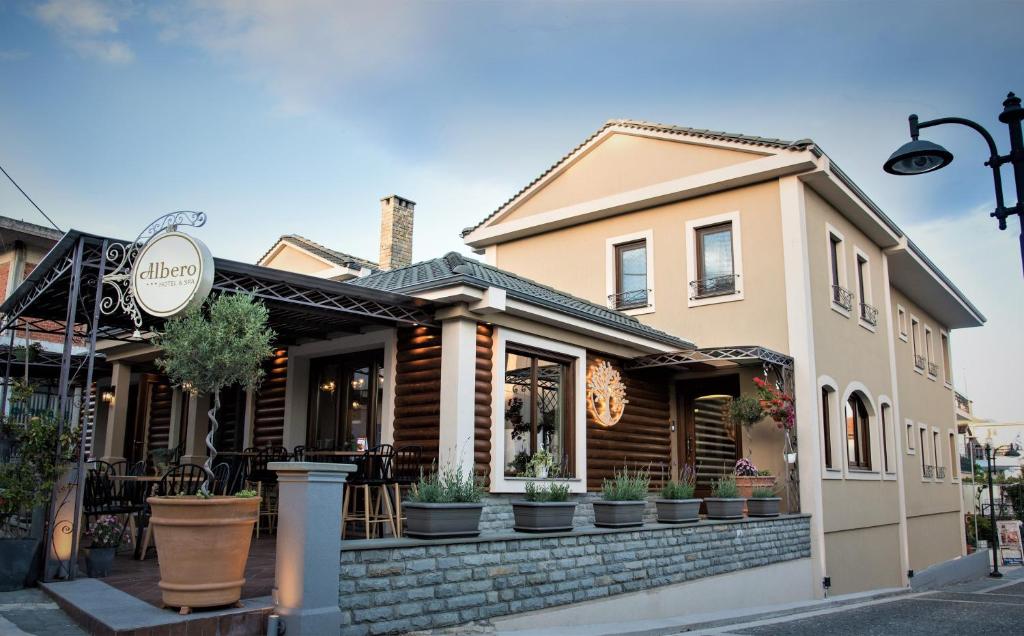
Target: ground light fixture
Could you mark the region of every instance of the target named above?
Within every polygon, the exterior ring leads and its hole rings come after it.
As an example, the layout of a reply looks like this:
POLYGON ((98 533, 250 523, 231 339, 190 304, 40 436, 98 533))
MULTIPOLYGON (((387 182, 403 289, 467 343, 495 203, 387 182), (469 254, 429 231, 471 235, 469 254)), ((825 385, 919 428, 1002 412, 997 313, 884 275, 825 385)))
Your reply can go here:
POLYGON ((1024 112, 1020 98, 1010 91, 1003 103, 1003 110, 999 115, 999 120, 1008 126, 1010 141, 1010 153, 1001 156, 991 134, 981 125, 971 120, 958 117, 945 117, 921 122, 916 114, 909 115, 909 124, 911 141, 900 146, 883 164, 883 169, 890 174, 901 176, 919 175, 938 170, 952 162, 953 154, 939 144, 919 138, 920 129, 945 124, 957 124, 969 127, 979 133, 986 141, 990 154, 985 164, 992 169, 996 200, 996 209, 989 215, 997 219, 1000 231, 1007 229, 1006 219, 1014 214, 1020 218, 1022 227, 1019 239, 1022 262, 1024 268, 1024 133, 1022 127, 1024 112), (1013 166, 1017 200, 1017 204, 1009 208, 1005 206, 1000 167, 1008 163, 1013 166))

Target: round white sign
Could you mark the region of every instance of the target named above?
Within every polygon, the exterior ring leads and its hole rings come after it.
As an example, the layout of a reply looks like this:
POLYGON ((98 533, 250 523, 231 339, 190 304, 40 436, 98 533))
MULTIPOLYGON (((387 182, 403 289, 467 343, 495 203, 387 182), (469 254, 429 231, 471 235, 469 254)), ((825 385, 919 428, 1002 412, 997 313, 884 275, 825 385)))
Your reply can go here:
POLYGON ((159 317, 170 317, 184 312, 203 303, 212 289, 214 271, 213 258, 205 244, 191 236, 178 232, 165 232, 154 237, 140 250, 132 270, 131 281, 134 297, 139 308, 148 314, 159 317))

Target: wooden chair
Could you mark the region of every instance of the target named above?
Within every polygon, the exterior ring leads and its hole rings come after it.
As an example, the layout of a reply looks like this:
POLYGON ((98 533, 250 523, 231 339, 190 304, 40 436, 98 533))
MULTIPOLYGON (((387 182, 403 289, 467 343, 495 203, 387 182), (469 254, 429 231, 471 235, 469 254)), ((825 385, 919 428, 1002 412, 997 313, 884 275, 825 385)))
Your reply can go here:
POLYGON ((363 522, 365 538, 371 538, 371 533, 375 534, 374 525, 389 525, 393 536, 399 537, 390 490, 393 483, 392 472, 395 455, 394 446, 384 444, 365 451, 360 459, 356 473, 346 481, 343 499, 342 524, 342 538, 345 537, 348 522, 363 522), (357 495, 361 495, 361 515, 359 508, 357 495), (381 511, 382 506, 386 511, 381 511))

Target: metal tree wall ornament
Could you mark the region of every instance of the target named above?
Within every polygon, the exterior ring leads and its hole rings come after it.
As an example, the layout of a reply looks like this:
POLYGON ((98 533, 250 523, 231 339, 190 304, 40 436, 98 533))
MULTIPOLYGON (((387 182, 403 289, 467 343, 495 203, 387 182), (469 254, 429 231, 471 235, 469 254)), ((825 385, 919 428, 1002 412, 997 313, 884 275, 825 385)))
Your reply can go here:
POLYGON ((590 368, 587 381, 587 403, 588 411, 598 424, 603 427, 611 427, 618 423, 628 402, 626 398, 626 389, 619 372, 607 361, 602 361, 590 368))

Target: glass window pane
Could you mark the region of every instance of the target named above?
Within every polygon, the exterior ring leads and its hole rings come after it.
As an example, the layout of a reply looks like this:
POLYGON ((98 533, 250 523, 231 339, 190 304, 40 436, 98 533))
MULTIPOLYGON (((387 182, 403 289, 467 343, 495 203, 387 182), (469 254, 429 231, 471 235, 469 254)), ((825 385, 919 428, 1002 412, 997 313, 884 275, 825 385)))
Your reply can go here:
POLYGON ((703 272, 703 279, 709 279, 724 276, 729 276, 733 274, 733 261, 731 227, 726 227, 722 229, 703 233, 701 237, 701 248, 703 272))
POLYGON ((557 463, 566 464, 564 441, 564 425, 563 418, 565 411, 564 372, 566 367, 560 363, 542 360, 538 360, 537 369, 537 385, 536 390, 538 413, 538 444, 552 455, 557 463))
POLYGON ((571 465, 566 432, 568 365, 527 354, 508 352, 506 356, 505 391, 505 471, 507 476, 516 477, 529 476, 529 463, 534 454, 541 449, 547 450, 553 457, 555 463, 566 467, 571 465))
POLYGON ((506 356, 505 391, 505 456, 506 474, 512 476, 525 476, 533 450, 532 427, 532 397, 533 393, 531 381, 532 373, 532 358, 509 352, 506 356))
POLYGON ((619 293, 642 291, 647 289, 647 265, 646 244, 640 244, 635 246, 622 248, 619 252, 620 261, 619 266, 620 278, 619 282, 620 286, 619 293))
POLYGON ((361 367, 352 370, 349 382, 349 401, 346 407, 348 411, 347 420, 349 427, 345 441, 346 447, 356 450, 365 450, 369 444, 368 426, 370 409, 370 367, 361 367))
POLYGON ((327 364, 322 366, 317 378, 313 420, 311 447, 321 449, 335 449, 339 392, 341 388, 338 381, 339 367, 335 364, 327 364))

